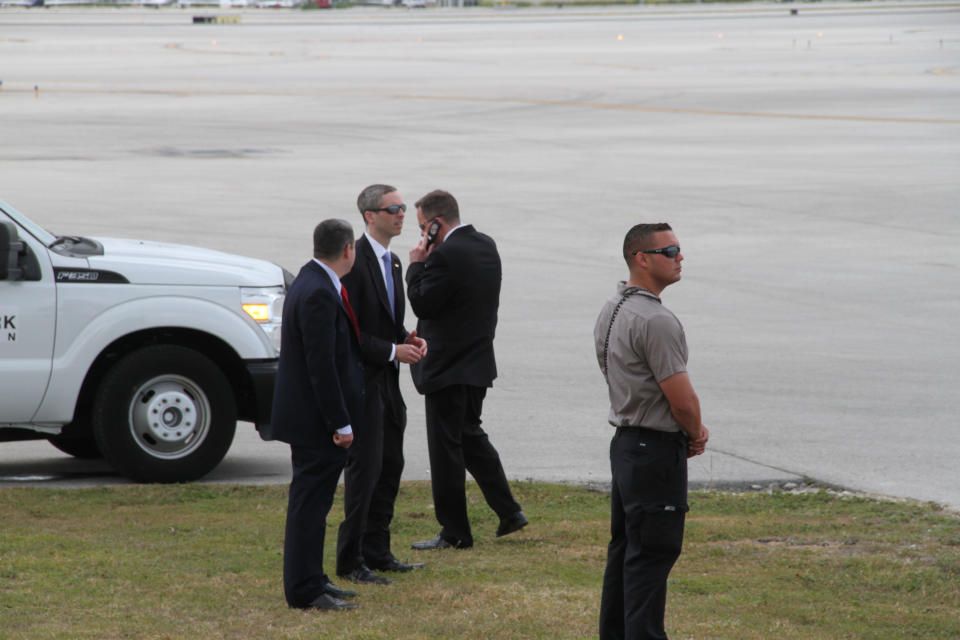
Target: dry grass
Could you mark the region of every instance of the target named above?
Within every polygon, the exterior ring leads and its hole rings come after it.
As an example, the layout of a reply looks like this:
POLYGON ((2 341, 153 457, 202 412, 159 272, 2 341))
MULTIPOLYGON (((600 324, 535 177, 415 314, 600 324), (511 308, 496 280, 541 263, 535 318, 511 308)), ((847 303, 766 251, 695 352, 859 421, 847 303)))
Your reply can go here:
MULTIPOLYGON (((582 488, 522 482, 513 487, 533 524, 517 534, 495 540, 496 520, 473 485, 470 494, 476 546, 467 551, 411 552, 408 543, 436 534, 427 483, 407 483, 400 492, 394 548, 399 555, 429 563, 426 569, 395 577, 393 586, 358 586, 360 610, 333 614, 289 610, 282 599, 281 572, 285 487, 145 486, 65 491, 14 489, 0 491, 0 507, 4 520, 0 545, 0 638, 194 639, 353 638, 385 639, 488 638, 594 638, 608 527, 608 497, 582 488)), ((931 505, 895 504, 818 492, 809 495, 694 493, 684 555, 672 574, 667 624, 674 639, 960 638, 960 519, 931 505)), ((338 501, 329 524, 328 567, 342 505, 338 501)))

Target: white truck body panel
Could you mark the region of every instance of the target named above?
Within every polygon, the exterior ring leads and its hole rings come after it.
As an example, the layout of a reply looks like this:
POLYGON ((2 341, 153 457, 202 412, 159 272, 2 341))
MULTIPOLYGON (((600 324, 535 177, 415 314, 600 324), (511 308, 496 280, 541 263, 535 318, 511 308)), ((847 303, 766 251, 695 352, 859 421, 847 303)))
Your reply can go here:
POLYGON ((46 392, 50 375, 56 328, 56 289, 53 283, 53 270, 45 248, 35 239, 25 233, 23 239, 38 256, 42 275, 41 281, 0 281, 0 408, 0 423, 26 423, 32 419, 46 392))
POLYGON ((275 286, 283 282, 280 267, 268 262, 212 250, 178 244, 96 237, 92 238, 103 245, 105 255, 88 257, 89 268, 109 270, 120 273, 133 285, 149 285, 246 286, 256 287, 275 286))
MULTIPOLYGON (((118 338, 144 329, 144 321, 148 318, 151 327, 183 328, 201 331, 224 340, 244 359, 264 359, 276 356, 276 351, 252 320, 240 316, 215 298, 227 298, 239 310, 239 293, 225 288, 204 288, 204 298, 174 293, 171 287, 146 287, 151 291, 141 291, 133 298, 123 290, 134 285, 92 285, 104 290, 96 304, 83 304, 91 300, 81 292, 70 291, 62 292, 61 313, 79 313, 83 319, 72 318, 57 323, 65 329, 58 335, 49 387, 57 393, 48 393, 32 421, 38 423, 67 423, 72 419, 76 399, 90 364, 107 346, 118 338)), ((91 285, 71 285, 78 289, 91 285)), ((69 285, 60 285, 61 291, 69 285)))

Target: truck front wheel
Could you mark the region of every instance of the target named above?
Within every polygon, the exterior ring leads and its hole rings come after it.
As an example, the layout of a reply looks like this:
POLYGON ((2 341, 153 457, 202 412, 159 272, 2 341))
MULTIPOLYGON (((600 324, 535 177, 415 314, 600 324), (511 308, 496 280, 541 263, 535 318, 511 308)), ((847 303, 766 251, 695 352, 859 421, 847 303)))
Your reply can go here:
POLYGON ((170 345, 157 345, 143 348, 124 356, 106 374, 95 397, 92 416, 92 425, 97 444, 107 461, 123 475, 140 482, 177 482, 194 480, 208 473, 222 460, 232 442, 236 426, 236 406, 230 385, 219 368, 206 356, 191 349, 170 345))

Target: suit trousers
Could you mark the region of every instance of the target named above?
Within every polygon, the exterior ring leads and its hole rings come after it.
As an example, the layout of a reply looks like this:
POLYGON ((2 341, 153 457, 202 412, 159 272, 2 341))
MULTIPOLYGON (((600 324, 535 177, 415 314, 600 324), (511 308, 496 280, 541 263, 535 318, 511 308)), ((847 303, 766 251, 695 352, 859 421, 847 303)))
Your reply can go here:
POLYGON ((354 425, 354 441, 349 449, 344 474, 344 518, 338 531, 337 548, 337 575, 347 575, 366 561, 374 566, 390 558, 389 528, 404 462, 402 450, 403 433, 405 426, 405 409, 399 390, 397 370, 386 370, 366 382, 365 388, 363 421, 354 425))
POLYGON ((331 438, 330 445, 317 449, 291 445, 292 469, 292 479, 290 483, 284 546, 283 575, 286 600, 291 607, 305 607, 323 593, 323 586, 330 581, 323 568, 323 561, 326 519, 332 505, 340 474, 346 460, 346 450, 334 445, 331 438))
POLYGON ((394 513, 394 506, 399 490, 401 477, 405 462, 403 451, 403 444, 406 425, 406 407, 399 389, 399 370, 394 368, 387 371, 381 391, 382 461, 379 477, 373 490, 362 545, 363 556, 369 566, 380 566, 393 558, 391 550, 390 526, 394 513))
POLYGON ((687 503, 687 477, 686 442, 682 435, 657 432, 648 429, 624 427, 617 430, 610 447, 612 477, 611 508, 611 538, 603 584, 599 629, 601 640, 665 640, 664 621, 668 574, 681 553, 687 503))
POLYGON ((453 385, 425 395, 426 424, 434 504, 437 519, 442 526, 441 535, 445 540, 468 546, 474 544, 468 518, 465 491, 465 472, 469 471, 479 486, 488 505, 502 520, 520 511, 520 506, 513 498, 498 453, 481 427, 482 405, 487 388, 468 385, 453 385))

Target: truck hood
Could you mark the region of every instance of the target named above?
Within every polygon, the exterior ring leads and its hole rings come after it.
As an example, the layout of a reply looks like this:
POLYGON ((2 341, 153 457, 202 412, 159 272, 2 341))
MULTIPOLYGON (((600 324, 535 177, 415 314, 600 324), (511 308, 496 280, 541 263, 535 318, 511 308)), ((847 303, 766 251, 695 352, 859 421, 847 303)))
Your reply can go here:
POLYGON ((282 270, 279 266, 265 261, 207 249, 171 243, 97 237, 96 241, 103 245, 103 254, 86 257, 91 269, 117 272, 133 284, 181 285, 196 286, 244 286, 263 287, 283 285, 284 281, 282 270))

